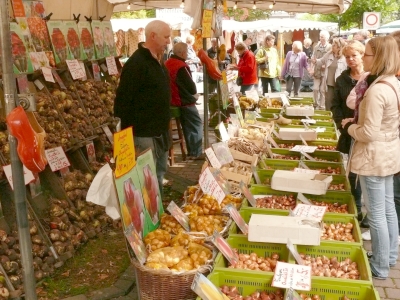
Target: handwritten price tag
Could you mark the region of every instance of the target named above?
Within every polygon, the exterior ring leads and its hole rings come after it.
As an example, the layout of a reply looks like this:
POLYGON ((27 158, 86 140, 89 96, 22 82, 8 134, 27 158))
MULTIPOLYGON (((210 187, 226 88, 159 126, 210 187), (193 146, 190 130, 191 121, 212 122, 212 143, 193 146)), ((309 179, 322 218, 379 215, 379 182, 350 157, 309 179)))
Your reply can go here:
POLYGON ((321 172, 317 170, 304 169, 302 168, 296 168, 295 167, 294 172, 303 173, 314 174, 318 174, 321 172))
POLYGON ((205 150, 205 153, 212 166, 213 167, 219 169, 220 169, 222 165, 221 164, 215 154, 211 147, 210 147, 205 150))
POLYGON ((45 154, 48 161, 50 167, 53 172, 57 171, 66 167, 70 166, 70 164, 68 160, 62 147, 58 147, 54 148, 45 150, 45 154))
POLYGON ((299 205, 298 203, 293 211, 294 216, 313 218, 317 220, 317 221, 321 221, 326 211, 327 207, 323 206, 310 205, 299 203, 299 205))
POLYGON ((275 270, 274 277, 272 282, 272 286, 282 288, 292 288, 296 290, 300 290, 309 291, 311 288, 311 266, 296 265, 287 263, 279 262, 278 260, 275 270))
POLYGON ((167 208, 167 209, 171 214, 182 226, 186 231, 190 231, 189 223, 189 219, 187 215, 176 205, 174 201, 171 201, 167 208))
MULTIPOLYGON (((32 172, 24 166, 23 167, 24 179, 25 185, 26 185, 35 180, 35 178, 32 172)), ((9 183, 12 189, 13 189, 13 181, 11 165, 7 165, 2 167, 9 183)))
POLYGON ((243 234, 247 235, 248 233, 248 226, 242 217, 237 210, 236 207, 231 204, 230 204, 225 207, 230 215, 242 232, 243 234))
POLYGON ((74 80, 83 78, 86 76, 85 71, 81 66, 78 60, 74 59, 72 60, 66 60, 67 65, 69 70, 70 70, 71 75, 74 80))
POLYGON ((108 70, 109 75, 117 75, 119 74, 115 60, 116 59, 112 56, 108 57, 106 57, 106 62, 108 70))
POLYGON ((208 194, 216 198, 218 203, 220 204, 226 196, 223 190, 220 186, 209 168, 208 167, 200 174, 199 184, 204 194, 208 194))
POLYGON ((41 69, 45 80, 49 82, 55 83, 55 80, 53 76, 51 68, 47 67, 42 67, 41 69))

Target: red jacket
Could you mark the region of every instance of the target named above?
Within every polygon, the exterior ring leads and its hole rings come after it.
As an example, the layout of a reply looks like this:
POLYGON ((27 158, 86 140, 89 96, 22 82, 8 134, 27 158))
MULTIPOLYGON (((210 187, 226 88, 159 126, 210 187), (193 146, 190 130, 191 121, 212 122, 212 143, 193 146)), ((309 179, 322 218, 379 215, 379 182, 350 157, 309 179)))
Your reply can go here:
POLYGON ((241 57, 240 57, 238 65, 238 76, 242 77, 243 79, 243 85, 250 85, 255 84, 258 82, 256 60, 254 54, 250 51, 249 50, 245 50, 241 57))
POLYGON ((176 59, 168 59, 165 63, 170 75, 171 97, 171 105, 174 106, 181 106, 182 104, 178 86, 176 82, 177 76, 178 71, 183 67, 189 68, 189 66, 183 61, 176 59))

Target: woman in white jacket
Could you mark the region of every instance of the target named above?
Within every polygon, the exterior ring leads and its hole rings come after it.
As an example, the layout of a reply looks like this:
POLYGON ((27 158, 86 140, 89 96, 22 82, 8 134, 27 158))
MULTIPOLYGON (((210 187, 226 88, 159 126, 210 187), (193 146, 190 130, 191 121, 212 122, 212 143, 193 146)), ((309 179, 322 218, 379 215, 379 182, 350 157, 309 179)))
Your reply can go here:
POLYGON ((323 75, 322 79, 323 81, 321 85, 324 90, 320 91, 325 93, 325 103, 320 103, 320 107, 317 107, 317 109, 327 110, 331 109, 332 102, 334 95, 334 88, 336 79, 341 73, 347 69, 346 59, 342 53, 343 49, 346 44, 345 40, 341 38, 334 38, 332 44, 332 50, 319 59, 318 60, 314 59, 313 63, 320 62, 325 66, 323 75))

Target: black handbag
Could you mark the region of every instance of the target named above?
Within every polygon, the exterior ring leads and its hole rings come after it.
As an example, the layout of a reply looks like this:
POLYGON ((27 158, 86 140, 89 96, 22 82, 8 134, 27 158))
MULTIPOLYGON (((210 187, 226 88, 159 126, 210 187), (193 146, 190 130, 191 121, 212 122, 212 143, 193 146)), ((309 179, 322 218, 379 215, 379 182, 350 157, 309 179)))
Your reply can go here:
POLYGON ((242 86, 243 82, 243 78, 239 76, 238 76, 236 80, 236 84, 239 86, 242 86))

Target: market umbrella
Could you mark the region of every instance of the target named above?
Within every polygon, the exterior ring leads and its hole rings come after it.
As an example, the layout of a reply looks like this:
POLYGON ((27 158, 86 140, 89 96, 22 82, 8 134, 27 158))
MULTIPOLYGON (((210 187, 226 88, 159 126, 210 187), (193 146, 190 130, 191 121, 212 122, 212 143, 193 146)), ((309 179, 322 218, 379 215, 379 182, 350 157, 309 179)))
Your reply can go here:
POLYGON ((376 32, 378 34, 392 33, 392 32, 400 30, 400 20, 396 20, 396 21, 391 22, 384 25, 377 29, 376 32))

